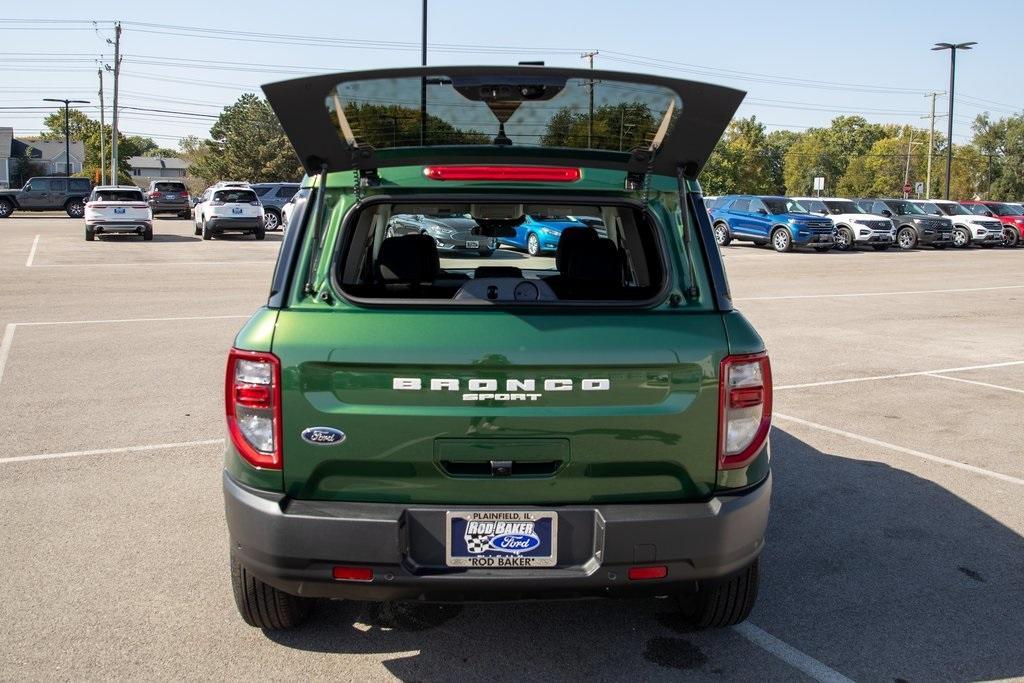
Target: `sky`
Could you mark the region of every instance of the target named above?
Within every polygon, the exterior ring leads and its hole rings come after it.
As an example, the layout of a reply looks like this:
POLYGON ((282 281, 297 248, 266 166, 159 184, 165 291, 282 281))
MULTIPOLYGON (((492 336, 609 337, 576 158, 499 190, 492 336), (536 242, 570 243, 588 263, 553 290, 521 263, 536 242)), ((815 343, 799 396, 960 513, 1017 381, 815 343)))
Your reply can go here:
MULTIPOLYGON (((905 2, 805 2, 655 0, 626 2, 563 0, 517 0, 506 4, 484 0, 430 0, 428 15, 428 64, 514 64, 521 60, 543 60, 549 65, 586 67, 582 52, 596 51, 595 68, 652 73, 731 86, 748 92, 738 115, 755 115, 771 129, 801 130, 826 124, 837 115, 859 114, 871 121, 929 126, 930 92, 948 89, 949 52, 931 52, 932 43, 978 41, 974 50, 958 53, 953 140, 966 143, 974 117, 985 111, 995 119, 1024 110, 1024 75, 1020 47, 1024 2, 1008 0, 905 2)), ((148 136, 172 150, 183 135, 205 136, 220 109, 263 83, 318 73, 419 65, 421 0, 393 0, 371 3, 332 1, 216 3, 176 0, 173 4, 53 0, 46 4, 7 3, 0 22, 0 126, 14 126, 16 134, 37 134, 50 110, 43 97, 90 99, 86 111, 98 118, 98 65, 112 63, 113 21, 122 21, 121 131, 148 136)), ((944 132, 948 100, 938 98, 936 128, 944 132)), ((109 122, 113 80, 106 74, 104 92, 109 122)))

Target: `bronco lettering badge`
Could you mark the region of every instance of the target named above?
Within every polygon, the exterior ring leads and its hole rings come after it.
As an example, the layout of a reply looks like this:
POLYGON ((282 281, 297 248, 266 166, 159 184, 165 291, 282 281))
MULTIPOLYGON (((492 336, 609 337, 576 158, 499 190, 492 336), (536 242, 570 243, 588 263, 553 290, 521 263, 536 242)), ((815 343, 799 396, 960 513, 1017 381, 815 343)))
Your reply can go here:
MULTIPOLYGON (((542 397, 545 392, 570 392, 578 389, 586 392, 610 390, 610 380, 605 378, 589 378, 581 380, 578 385, 573 379, 556 378, 540 380, 534 379, 507 379, 501 388, 497 379, 470 379, 466 382, 465 391, 462 395, 462 401, 481 401, 485 400, 508 401, 536 401, 542 397)), ((392 386, 394 390, 409 391, 462 392, 463 388, 461 380, 453 378, 433 378, 425 387, 423 379, 417 378, 394 377, 392 386)))
POLYGON ((557 560, 557 516, 555 512, 517 511, 449 511, 447 515, 446 534, 446 562, 448 566, 513 568, 518 567, 553 567, 557 560))

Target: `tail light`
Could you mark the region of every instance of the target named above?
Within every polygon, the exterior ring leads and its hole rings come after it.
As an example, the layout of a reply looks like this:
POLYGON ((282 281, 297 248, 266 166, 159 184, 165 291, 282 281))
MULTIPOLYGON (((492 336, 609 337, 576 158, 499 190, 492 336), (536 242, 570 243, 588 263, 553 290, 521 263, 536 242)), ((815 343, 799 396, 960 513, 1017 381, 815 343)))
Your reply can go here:
POLYGON ((580 168, 570 167, 458 165, 426 166, 423 172, 426 177, 435 180, 446 181, 504 181, 541 182, 574 182, 581 179, 580 168))
POLYGON ((161 195, 159 191, 152 191, 147 194, 151 198, 157 198, 161 195))
POLYGON ((227 425, 231 440, 240 455, 255 467, 270 469, 282 469, 281 446, 281 409, 280 360, 271 353, 247 351, 232 348, 229 353, 226 372, 226 391, 225 404, 227 425))
POLYGON ((720 400, 718 450, 719 469, 732 469, 745 466, 761 449, 767 439, 771 422, 772 396, 772 385, 770 363, 767 353, 727 356, 720 363, 720 400))
POLYGON ((138 209, 144 209, 149 208, 149 204, 131 204, 130 203, 129 208, 138 209))
POLYGON ((259 201, 257 200, 253 201, 250 201, 249 204, 253 206, 259 206, 261 205, 259 201))

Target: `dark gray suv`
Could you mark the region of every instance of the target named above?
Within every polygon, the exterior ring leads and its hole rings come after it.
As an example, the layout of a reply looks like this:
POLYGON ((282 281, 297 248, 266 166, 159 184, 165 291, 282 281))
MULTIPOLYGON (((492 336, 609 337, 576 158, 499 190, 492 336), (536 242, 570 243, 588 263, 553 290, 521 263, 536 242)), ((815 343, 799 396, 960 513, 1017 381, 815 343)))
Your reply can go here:
POLYGON ((92 188, 92 183, 88 178, 74 177, 49 176, 32 178, 19 190, 0 190, 0 218, 6 218, 16 210, 38 211, 64 210, 71 218, 81 218, 84 214, 84 207, 92 188))
POLYGON ((265 229, 269 231, 281 229, 282 225, 282 210, 285 204, 300 188, 300 183, 257 183, 250 186, 252 190, 256 192, 265 211, 265 229))
POLYGON ((154 216, 160 213, 172 213, 181 218, 191 218, 191 205, 188 188, 183 181, 155 180, 150 182, 147 192, 148 202, 154 216))

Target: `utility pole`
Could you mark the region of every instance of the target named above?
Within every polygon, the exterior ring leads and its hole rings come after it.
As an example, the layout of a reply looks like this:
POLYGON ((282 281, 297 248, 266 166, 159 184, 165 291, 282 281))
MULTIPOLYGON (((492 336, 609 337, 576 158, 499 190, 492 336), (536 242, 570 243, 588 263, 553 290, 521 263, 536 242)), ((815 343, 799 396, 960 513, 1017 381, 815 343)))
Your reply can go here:
POLYGON ((934 148, 934 140, 936 96, 942 93, 933 92, 929 94, 931 98, 930 126, 927 163, 925 199, 930 199, 932 172, 932 159, 934 148))
MULTIPOLYGON (((420 147, 425 146, 426 142, 426 128, 427 122, 426 99, 426 91, 427 85, 426 78, 422 76, 421 82, 420 131, 420 147)), ((428 0, 422 0, 421 37, 421 66, 427 66, 427 32, 428 0)))
MULTIPOLYGON (((919 142, 915 143, 913 141, 914 130, 911 126, 910 132, 905 170, 904 183, 904 187, 909 184, 909 170, 913 143, 914 144, 923 144, 919 142)), ((903 192, 903 198, 906 199, 909 197, 909 193, 903 192)))
POLYGON ((114 55, 113 74, 114 78, 113 93, 112 130, 111 153, 111 183, 115 185, 118 183, 118 107, 119 77, 121 60, 120 47, 121 25, 119 21, 115 25, 115 37, 113 41, 106 41, 114 45, 114 55))
POLYGON ((90 102, 83 100, 75 100, 55 98, 42 98, 46 101, 63 103, 65 111, 64 120, 65 154, 65 175, 70 176, 71 174, 70 140, 69 125, 69 103, 78 103, 87 104, 90 102))
MULTIPOLYGON (((588 86, 589 94, 588 138, 587 139, 587 145, 588 149, 593 149, 593 131, 594 109, 594 91, 595 81, 590 77, 588 86)), ((581 54, 581 59, 588 59, 589 63, 589 68, 593 71, 594 65, 594 57, 600 53, 595 50, 581 54)))
POLYGON ((106 167, 105 146, 104 142, 105 134, 105 121, 103 87, 103 69, 102 66, 98 68, 99 88, 100 121, 101 125, 100 130, 100 148, 99 162, 101 174, 101 185, 106 185, 106 167))

